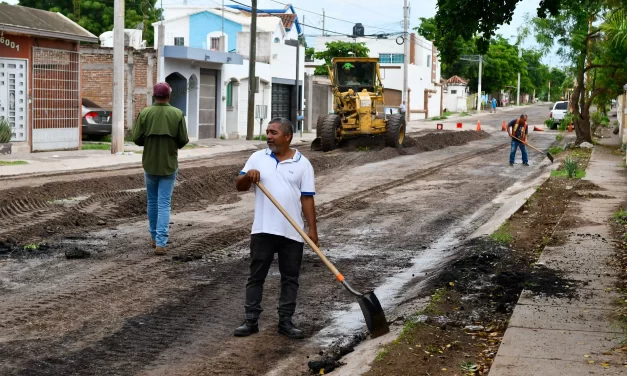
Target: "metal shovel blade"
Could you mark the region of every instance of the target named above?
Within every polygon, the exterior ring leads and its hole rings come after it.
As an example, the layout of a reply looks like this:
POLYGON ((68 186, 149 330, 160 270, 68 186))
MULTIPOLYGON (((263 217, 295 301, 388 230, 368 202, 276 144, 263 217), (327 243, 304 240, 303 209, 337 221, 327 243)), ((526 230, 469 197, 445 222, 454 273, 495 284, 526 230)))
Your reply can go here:
POLYGON ((359 297, 358 301, 365 319, 366 324, 372 338, 375 338, 385 334, 389 333, 389 326, 382 307, 374 292, 368 292, 359 297))

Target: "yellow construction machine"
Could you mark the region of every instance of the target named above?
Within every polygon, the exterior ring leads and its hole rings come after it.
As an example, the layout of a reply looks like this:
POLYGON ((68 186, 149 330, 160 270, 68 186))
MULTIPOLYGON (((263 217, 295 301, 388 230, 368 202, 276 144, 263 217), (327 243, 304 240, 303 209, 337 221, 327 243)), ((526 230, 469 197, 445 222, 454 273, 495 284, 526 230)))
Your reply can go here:
POLYGON ((385 114, 383 89, 378 58, 354 58, 333 58, 331 67, 327 67, 329 76, 333 86, 333 93, 334 113, 320 116, 317 123, 317 136, 312 145, 313 150, 331 151, 337 148, 345 140, 362 136, 379 136, 384 137, 386 146, 400 148, 405 140, 406 123, 404 114, 385 114))

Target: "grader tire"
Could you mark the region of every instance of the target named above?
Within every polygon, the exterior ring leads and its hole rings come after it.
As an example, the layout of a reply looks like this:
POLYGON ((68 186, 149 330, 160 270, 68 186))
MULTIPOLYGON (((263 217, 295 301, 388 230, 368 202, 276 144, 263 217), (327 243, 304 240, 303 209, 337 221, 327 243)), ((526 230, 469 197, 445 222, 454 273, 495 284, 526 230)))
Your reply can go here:
POLYGON ((405 117, 400 114, 393 114, 388 117, 386 126, 385 141, 386 146, 391 147, 398 148, 402 147, 402 145, 405 139, 406 125, 405 117))
POLYGON ((321 137, 321 132, 323 125, 325 118, 326 120, 327 115, 322 115, 318 117, 318 119, 316 127, 316 137, 321 137))
POLYGON ((340 125, 340 116, 333 114, 329 114, 324 117, 322 124, 320 133, 321 141, 322 151, 325 152, 331 151, 337 148, 338 143, 336 137, 336 133, 337 129, 340 125))

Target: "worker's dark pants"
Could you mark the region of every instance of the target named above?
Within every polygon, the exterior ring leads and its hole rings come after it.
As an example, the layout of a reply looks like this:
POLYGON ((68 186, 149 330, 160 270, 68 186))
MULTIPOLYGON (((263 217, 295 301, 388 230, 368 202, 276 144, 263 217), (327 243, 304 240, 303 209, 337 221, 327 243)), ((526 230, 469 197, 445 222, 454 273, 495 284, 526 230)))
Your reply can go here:
POLYGON ((296 306, 297 294, 299 286, 299 277, 303 254, 304 244, 281 236, 266 234, 252 234, 250 247, 251 253, 250 275, 246 287, 246 296, 245 311, 247 320, 257 320, 263 310, 261 306, 264 282, 274 258, 274 254, 278 252, 279 269, 281 277, 281 288, 278 309, 279 316, 281 321, 290 320, 294 313, 296 306))

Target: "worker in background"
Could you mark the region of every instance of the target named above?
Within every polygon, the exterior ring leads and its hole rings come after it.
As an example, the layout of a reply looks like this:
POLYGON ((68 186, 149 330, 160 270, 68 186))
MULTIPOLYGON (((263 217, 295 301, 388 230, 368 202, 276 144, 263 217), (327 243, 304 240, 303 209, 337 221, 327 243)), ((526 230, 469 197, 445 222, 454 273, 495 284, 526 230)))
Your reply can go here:
POLYGON ((168 240, 171 205, 171 199, 178 170, 178 149, 182 148, 189 142, 185 120, 182 111, 169 104, 172 89, 166 82, 156 83, 153 89, 155 103, 141 111, 132 130, 132 138, 134 143, 143 147, 142 161, 145 174, 145 179, 147 199, 147 208, 151 245, 155 250, 155 255, 165 255, 168 240))
POLYGON ((510 165, 511 166, 515 165, 514 164, 517 148, 520 148, 522 156, 523 166, 529 166, 528 161, 528 157, 526 149, 527 135, 528 126, 527 123, 527 114, 522 114, 519 118, 514 120, 510 121, 507 128, 508 134, 511 138, 510 165))
MULTIPOLYGON (((278 256, 281 284, 278 311, 279 317, 278 332, 290 338, 299 339, 304 337, 303 332, 293 324, 292 317, 295 312, 301 264, 303 256, 304 240, 259 188, 255 185, 255 211, 250 246, 250 273, 246 287, 245 320, 234 332, 235 336, 243 337, 259 332, 258 320, 262 311, 261 305, 263 288, 265 280, 276 252, 278 256)), ((318 244, 314 199, 315 189, 313 168, 308 159, 297 150, 290 147, 293 136, 291 121, 279 118, 271 120, 266 131, 268 148, 256 152, 249 158, 236 182, 237 191, 248 191, 253 184, 261 182, 293 219, 304 229, 303 219, 303 214, 309 226, 308 236, 314 243, 318 244)))
POLYGON ((399 107, 399 113, 403 115, 404 117, 406 113, 406 108, 405 101, 402 101, 401 105, 399 107))
POLYGON ((491 113, 496 113, 497 104, 497 100, 493 97, 491 103, 491 113))

